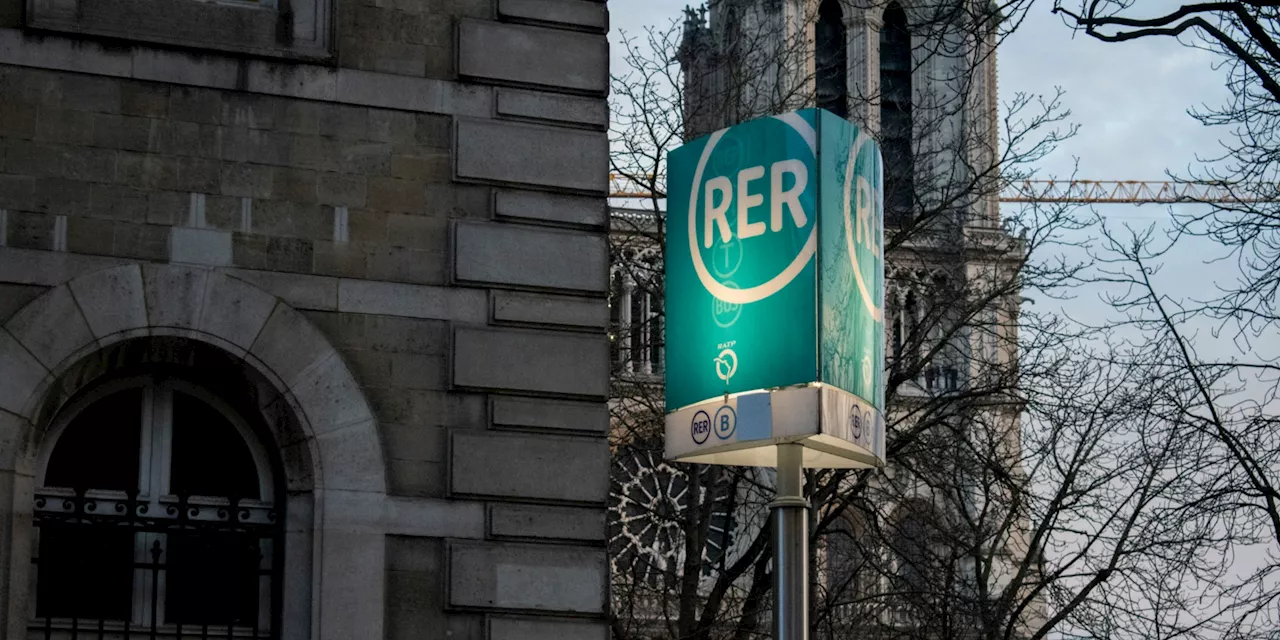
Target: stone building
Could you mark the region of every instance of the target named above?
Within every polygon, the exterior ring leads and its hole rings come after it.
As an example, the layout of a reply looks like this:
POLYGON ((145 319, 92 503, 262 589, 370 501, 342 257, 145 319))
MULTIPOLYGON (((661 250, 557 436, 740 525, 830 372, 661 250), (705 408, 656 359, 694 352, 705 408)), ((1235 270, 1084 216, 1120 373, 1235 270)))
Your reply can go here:
MULTIPOLYGON (((978 624, 991 605, 974 591, 945 602, 924 593, 939 590, 926 582, 942 575, 957 585, 978 570, 953 550, 972 537, 957 514, 975 506, 974 492, 956 491, 971 466, 1001 464, 1003 472, 1018 473, 1019 409, 1006 392, 1017 376, 1017 272, 1023 244, 1003 230, 998 206, 999 146, 995 48, 999 9, 982 1, 884 0, 711 0, 703 12, 687 12, 681 47, 686 135, 691 139, 745 120, 817 105, 868 129, 880 143, 885 167, 886 321, 889 413, 893 431, 909 431, 920 417, 966 423, 972 448, 988 447, 992 459, 978 461, 951 454, 910 461, 907 473, 891 457, 886 470, 872 477, 863 508, 846 510, 825 527, 815 548, 814 625, 819 637, 923 637, 946 626, 953 637, 978 624)), ((617 461, 611 539, 616 581, 614 606, 661 629, 676 613, 676 604, 662 601, 671 568, 687 556, 679 520, 662 516, 686 501, 695 483, 649 452, 630 452, 617 461), (623 577, 621 571, 652 573, 655 589, 623 577)), ((616 210, 613 235, 614 364, 621 442, 647 422, 626 412, 655 405, 662 372, 661 314, 655 312, 662 260, 649 210, 616 210)), ((700 589, 717 589, 717 559, 735 560, 762 529, 768 491, 719 498, 740 514, 710 504, 700 589)), ((980 554, 995 567, 987 592, 999 592, 1005 571, 1027 557, 1020 520, 1010 519, 980 554)), ((1032 624, 1040 610, 1031 605, 1021 619, 1032 624)), ((1000 500, 989 485, 983 499, 1000 500)))
POLYGON ((606 206, 608 48, 606 6, 593 0, 0 0, 0 638, 525 639, 605 639, 608 386, 606 206))

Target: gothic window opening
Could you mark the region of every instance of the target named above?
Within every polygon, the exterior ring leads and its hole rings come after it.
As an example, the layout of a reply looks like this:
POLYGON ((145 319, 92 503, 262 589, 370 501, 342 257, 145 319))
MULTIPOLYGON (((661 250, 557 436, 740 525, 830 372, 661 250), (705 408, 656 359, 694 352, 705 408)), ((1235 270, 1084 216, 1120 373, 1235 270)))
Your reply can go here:
POLYGON ((901 310, 897 330, 897 341, 899 357, 904 359, 904 366, 913 366, 920 357, 919 349, 920 341, 919 331, 921 319, 921 310, 917 294, 914 289, 908 289, 905 295, 903 305, 901 310))
POLYGON ((871 550, 865 547, 867 528, 853 513, 846 513, 836 520, 825 537, 826 561, 826 588, 827 596, 832 605, 831 615, 833 623, 842 626, 856 624, 866 616, 858 610, 862 600, 874 594, 875 577, 871 550))
POLYGON ((885 215, 888 225, 902 225, 912 217, 914 164, 912 144, 912 61, 911 42, 906 13, 898 3, 892 1, 885 9, 883 23, 880 33, 880 122, 882 155, 884 163, 885 215))
POLYGON ((900 522, 895 543, 896 562, 897 566, 896 576, 897 590, 906 602, 917 605, 922 604, 930 590, 931 562, 935 535, 933 529, 922 513, 908 513, 900 522))
POLYGON ((31 628, 47 637, 83 638, 134 634, 154 638, 277 638, 283 552, 283 520, 276 506, 277 489, 271 460, 245 421, 228 404, 199 387, 178 380, 144 377, 113 382, 70 404, 49 429, 52 446, 44 452, 35 495, 33 565, 35 601, 31 628))
POLYGON ((825 109, 843 118, 848 118, 847 59, 847 41, 843 14, 839 0, 825 0, 819 8, 818 19, 815 29, 815 61, 817 98, 816 103, 819 108, 825 109))

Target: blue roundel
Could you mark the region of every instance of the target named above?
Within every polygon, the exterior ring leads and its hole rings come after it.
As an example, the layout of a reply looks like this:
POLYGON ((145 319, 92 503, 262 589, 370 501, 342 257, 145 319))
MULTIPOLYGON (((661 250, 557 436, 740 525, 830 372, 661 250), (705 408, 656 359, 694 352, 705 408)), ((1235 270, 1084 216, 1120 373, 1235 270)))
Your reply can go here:
POLYGON ((717 410, 713 423, 713 427, 718 438, 722 440, 727 439, 732 436, 736 429, 736 413, 733 408, 728 405, 724 405, 717 410))
POLYGON ((697 411, 691 422, 691 437, 696 444, 702 444, 706 442, 710 435, 711 431, 711 420, 708 414, 704 411, 697 411))

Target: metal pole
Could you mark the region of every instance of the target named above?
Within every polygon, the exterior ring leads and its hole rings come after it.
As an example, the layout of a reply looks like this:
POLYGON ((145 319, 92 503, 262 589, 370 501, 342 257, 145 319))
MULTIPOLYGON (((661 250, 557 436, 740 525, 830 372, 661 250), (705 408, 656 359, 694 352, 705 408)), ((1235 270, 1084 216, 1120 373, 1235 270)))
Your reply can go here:
POLYGON ((779 444, 777 448, 777 493, 775 501, 771 503, 773 544, 773 585, 774 597, 773 634, 774 640, 807 640, 808 634, 808 503, 803 496, 803 469, 802 464, 803 446, 796 444, 779 444))

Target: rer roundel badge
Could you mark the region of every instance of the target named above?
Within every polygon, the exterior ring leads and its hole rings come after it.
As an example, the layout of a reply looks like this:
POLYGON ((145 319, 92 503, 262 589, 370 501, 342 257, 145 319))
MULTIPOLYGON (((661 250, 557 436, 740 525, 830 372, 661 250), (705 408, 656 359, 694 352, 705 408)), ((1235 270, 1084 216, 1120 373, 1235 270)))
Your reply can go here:
POLYGON ((704 411, 698 411, 694 416, 691 422, 691 436, 694 442, 698 444, 705 443, 709 436, 711 431, 711 420, 708 414, 704 411))

